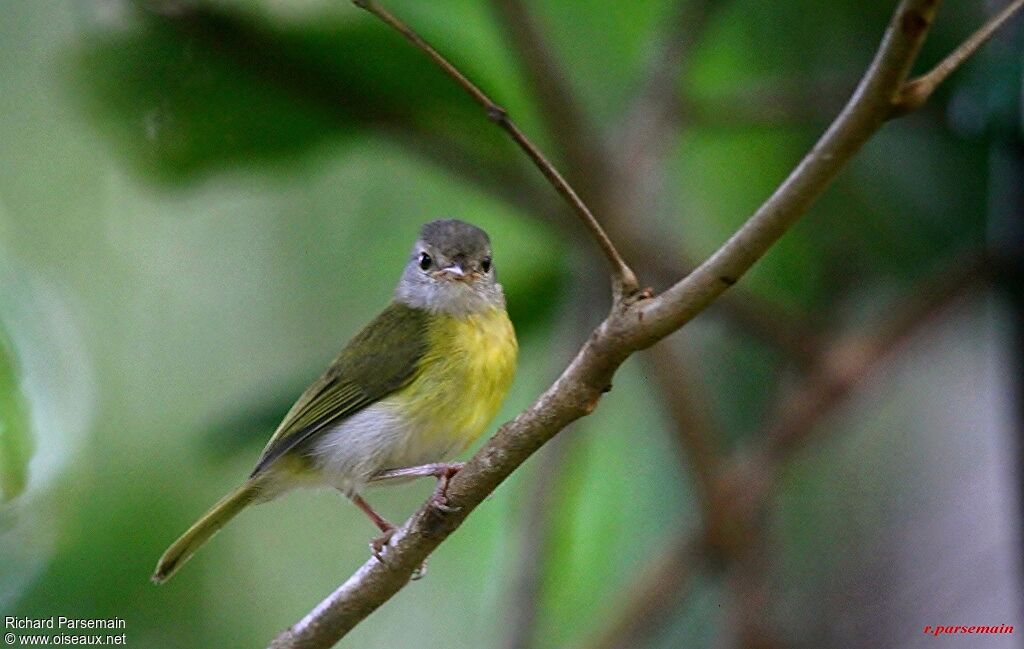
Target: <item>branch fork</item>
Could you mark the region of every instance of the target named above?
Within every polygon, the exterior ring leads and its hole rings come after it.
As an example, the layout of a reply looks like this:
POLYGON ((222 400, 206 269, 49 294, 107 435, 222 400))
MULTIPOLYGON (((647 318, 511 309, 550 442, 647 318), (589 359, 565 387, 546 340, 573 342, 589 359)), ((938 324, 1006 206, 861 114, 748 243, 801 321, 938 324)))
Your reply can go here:
POLYGON ((635 273, 625 261, 589 208, 554 166, 510 118, 506 109, 495 102, 417 33, 374 0, 352 0, 356 6, 372 14, 397 31, 411 43, 426 54, 435 64, 471 96, 485 111, 487 118, 501 127, 526 154, 556 190, 565 199, 596 241, 609 265, 612 276, 613 294, 616 302, 639 291, 639 285, 635 273))

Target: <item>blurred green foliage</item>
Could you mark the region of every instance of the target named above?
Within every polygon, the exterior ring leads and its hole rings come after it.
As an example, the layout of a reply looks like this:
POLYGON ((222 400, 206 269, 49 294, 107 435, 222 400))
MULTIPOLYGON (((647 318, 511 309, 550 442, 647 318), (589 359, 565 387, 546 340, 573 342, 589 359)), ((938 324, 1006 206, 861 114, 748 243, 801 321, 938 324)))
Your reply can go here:
POLYGON ((184 182, 203 172, 240 164, 247 166, 304 152, 326 138, 336 148, 363 136, 369 127, 399 127, 453 137, 470 137, 492 146, 501 136, 478 119, 457 88, 427 60, 409 47, 395 47, 394 36, 368 22, 308 25, 286 31, 263 25, 241 12, 200 6, 144 19, 137 28, 96 39, 79 52, 71 74, 98 121, 106 125, 118 148, 136 156, 144 169, 158 179, 184 182))
POLYGON ((27 405, 19 381, 19 372, 12 348, 2 328, 0 328, 0 501, 9 501, 21 493, 27 483, 27 467, 33 451, 32 436, 27 405))
MULTIPOLYGON (((213 541, 166 588, 152 588, 147 577, 162 549, 213 501, 247 475, 263 441, 294 398, 355 331, 386 303, 419 223, 441 216, 463 217, 488 230, 523 351, 517 381, 499 419, 511 418, 545 386, 586 332, 562 325, 564 311, 590 289, 576 281, 589 241, 575 241, 507 195, 550 190, 478 108, 406 43, 354 8, 333 1, 162 3, 160 12, 116 0, 48 0, 5 4, 0 37, 0 251, 21 272, 53 288, 77 336, 51 342, 77 346, 95 368, 96 395, 86 439, 51 476, 24 494, 56 543, 37 543, 46 560, 32 580, 0 582, 0 610, 31 616, 125 617, 131 647, 258 647, 305 612, 365 559, 371 527, 335 493, 298 493, 245 513, 213 541), (438 163, 453 155, 469 169, 438 163)), ((988 137, 1020 126, 1000 116, 1018 110, 1019 55, 972 62, 926 112, 884 128, 807 216, 742 282, 743 287, 827 330, 848 330, 959 248, 985 237, 988 137)), ((746 96, 749 109, 766 100, 750 86, 812 87, 825 76, 848 92, 875 49, 892 2, 726 2, 710 23, 678 88, 717 120, 693 123, 671 144, 663 199, 649 221, 669 250, 696 260, 713 251, 781 181, 825 125, 819 117, 778 125, 744 122, 723 98, 746 96)), ((696 519, 696 503, 652 383, 641 365, 629 362, 595 415, 582 422, 569 459, 548 502, 558 518, 537 636, 545 647, 576 647, 612 616, 639 565, 696 519)), ((535 462, 515 474, 432 559, 429 573, 352 633, 350 647, 495 647, 503 636, 535 462)), ((675 3, 644 0, 630 3, 530 2, 602 135, 613 135, 675 3)), ((693 349, 694 369, 730 447, 749 439, 792 369, 776 351, 726 325, 714 309, 674 338, 693 349)), ((388 2, 504 105, 543 149, 551 148, 514 53, 484 4, 472 0, 437 3, 388 2)), ((0 335, 0 469, 5 495, 25 483, 31 440, 63 446, 62 431, 33 428, 17 370, 56 364, 45 346, 17 350, 0 335)), ((791 484, 785 531, 830 529, 825 512, 802 501, 830 485, 831 466, 803 467, 791 484)), ((721 594, 711 585, 668 631, 662 646, 714 646, 721 594)), ((945 6, 920 63, 932 64, 981 18, 972 2, 945 6)), ((786 557, 793 575, 827 563, 845 541, 839 535, 794 540, 807 559, 786 557)), ((414 484, 369 495, 390 518, 401 520, 426 497, 428 485, 414 484)), ((887 450, 869 446, 854 462, 868 468, 915 457, 913 448, 880 462, 887 450)), ((48 461, 37 452, 28 465, 29 479, 48 461)), ((62 394, 44 401, 61 410, 62 394)))

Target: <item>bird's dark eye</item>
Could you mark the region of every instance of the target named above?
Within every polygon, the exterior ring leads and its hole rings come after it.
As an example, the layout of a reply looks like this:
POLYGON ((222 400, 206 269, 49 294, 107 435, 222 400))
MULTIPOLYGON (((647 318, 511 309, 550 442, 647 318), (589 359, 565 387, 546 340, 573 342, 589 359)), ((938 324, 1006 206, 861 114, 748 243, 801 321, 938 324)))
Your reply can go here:
POLYGON ((485 273, 490 271, 492 263, 492 259, 489 257, 484 257, 481 261, 481 268, 485 273))
POLYGON ((433 262, 431 256, 425 252, 421 252, 419 259, 419 267, 424 271, 428 270, 431 266, 433 262))

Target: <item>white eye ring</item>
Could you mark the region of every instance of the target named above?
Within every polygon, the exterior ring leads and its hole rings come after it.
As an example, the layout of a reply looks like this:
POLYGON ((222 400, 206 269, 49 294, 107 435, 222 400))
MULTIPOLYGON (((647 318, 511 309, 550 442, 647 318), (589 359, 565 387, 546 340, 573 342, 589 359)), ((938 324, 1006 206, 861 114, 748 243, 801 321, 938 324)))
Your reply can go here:
POLYGON ((425 252, 421 252, 419 259, 419 267, 425 271, 429 269, 432 265, 433 261, 429 254, 425 252))

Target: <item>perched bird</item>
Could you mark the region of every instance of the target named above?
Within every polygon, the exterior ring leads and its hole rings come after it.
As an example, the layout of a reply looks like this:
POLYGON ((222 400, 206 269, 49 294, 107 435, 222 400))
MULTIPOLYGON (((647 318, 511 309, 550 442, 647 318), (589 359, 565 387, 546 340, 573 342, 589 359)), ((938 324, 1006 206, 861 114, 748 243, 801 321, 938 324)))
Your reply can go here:
POLYGON ((458 220, 437 220, 423 225, 390 304, 350 341, 322 376, 306 389, 279 425, 248 479, 189 528, 160 558, 152 579, 158 584, 165 581, 204 543, 247 505, 268 501, 297 486, 329 486, 341 491, 366 513, 383 534, 370 544, 378 558, 395 528, 369 506, 360 494, 369 483, 433 475, 439 480, 431 500, 444 510, 447 481, 462 465, 448 462, 477 438, 497 412, 510 386, 516 363, 517 341, 506 311, 502 287, 496 280, 489 237, 482 229, 458 220))

